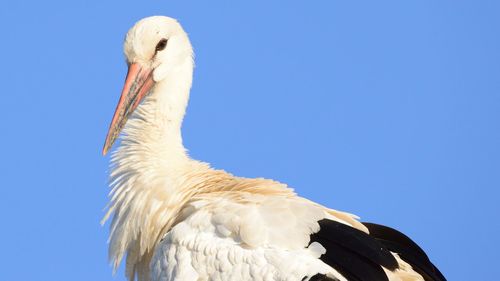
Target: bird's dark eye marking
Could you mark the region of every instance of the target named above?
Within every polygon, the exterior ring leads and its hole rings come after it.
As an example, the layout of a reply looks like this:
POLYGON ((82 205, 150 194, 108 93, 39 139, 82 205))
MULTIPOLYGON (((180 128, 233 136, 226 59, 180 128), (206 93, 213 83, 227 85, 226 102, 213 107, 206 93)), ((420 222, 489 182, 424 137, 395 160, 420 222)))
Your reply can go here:
POLYGON ((158 52, 164 50, 167 45, 168 40, 166 39, 161 39, 156 46, 155 52, 158 52))

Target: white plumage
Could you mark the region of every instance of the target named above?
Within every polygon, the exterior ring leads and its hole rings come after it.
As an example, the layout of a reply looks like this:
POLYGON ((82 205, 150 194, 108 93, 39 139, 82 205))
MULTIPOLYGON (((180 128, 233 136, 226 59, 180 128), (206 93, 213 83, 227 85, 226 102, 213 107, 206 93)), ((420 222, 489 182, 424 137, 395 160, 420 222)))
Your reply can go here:
POLYGON ((274 197, 259 195, 243 194, 240 203, 231 195, 220 198, 210 198, 196 199, 187 206, 182 216, 186 217, 169 232, 159 246, 153 259, 153 280, 172 280, 172 276, 180 280, 249 280, 300 280, 305 276, 313 276, 319 272, 326 273, 331 269, 318 258, 324 253, 324 248, 317 243, 307 248, 310 233, 319 229, 315 222, 326 214, 319 208, 311 207, 308 203, 280 196, 274 197))
MULTIPOLYGON (((150 17, 140 21, 128 32, 124 47, 129 69, 124 89, 113 119, 103 152, 107 152, 123 128, 122 144, 112 155, 111 191, 109 209, 103 221, 112 215, 109 253, 115 269, 126 255, 126 272, 130 281, 137 277, 139 281, 194 280, 348 280, 357 275, 349 264, 345 265, 329 252, 329 238, 323 239, 329 222, 333 223, 332 234, 332 243, 351 252, 352 237, 366 240, 369 245, 380 245, 366 234, 370 231, 352 215, 332 210, 298 196, 288 186, 272 180, 240 178, 220 170, 214 170, 207 164, 191 159, 182 145, 181 126, 191 87, 193 66, 193 51, 187 36, 176 20, 165 17, 150 17), (355 231, 353 235, 343 235, 355 231)), ((382 246, 374 250, 364 246, 362 240, 360 250, 355 246, 353 251, 360 260, 373 259, 369 265, 380 270, 387 280, 396 281, 425 280, 410 265, 382 246), (390 261, 394 259, 394 268, 381 267, 377 262, 377 254, 390 261)), ((358 280, 367 280, 362 275, 358 280)), ((431 276, 432 280, 443 280, 431 276)))

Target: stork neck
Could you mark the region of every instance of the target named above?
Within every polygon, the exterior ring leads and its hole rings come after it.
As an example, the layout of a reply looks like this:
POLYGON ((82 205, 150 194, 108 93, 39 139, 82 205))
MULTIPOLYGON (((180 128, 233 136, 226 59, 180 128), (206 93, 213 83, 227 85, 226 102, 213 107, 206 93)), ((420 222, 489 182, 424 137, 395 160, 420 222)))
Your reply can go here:
POLYGON ((122 142, 122 146, 134 149, 123 149, 131 151, 143 161, 147 162, 160 160, 162 162, 170 165, 185 162, 188 158, 182 142, 181 128, 186 106, 189 98, 189 93, 192 80, 192 62, 186 62, 186 64, 174 70, 161 81, 157 82, 151 93, 145 99, 137 109, 132 119, 127 124, 125 131, 125 135, 122 142))

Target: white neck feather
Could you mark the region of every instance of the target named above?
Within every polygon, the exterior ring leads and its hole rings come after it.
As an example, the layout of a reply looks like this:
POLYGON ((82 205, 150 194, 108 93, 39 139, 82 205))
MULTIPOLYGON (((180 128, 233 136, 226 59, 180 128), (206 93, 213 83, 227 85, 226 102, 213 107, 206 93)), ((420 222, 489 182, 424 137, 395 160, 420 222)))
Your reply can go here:
POLYGON ((156 84, 152 91, 135 111, 125 126, 120 147, 112 154, 111 179, 111 200, 108 211, 103 220, 103 224, 113 213, 113 218, 111 227, 109 251, 110 259, 116 268, 127 252, 127 270, 129 276, 138 270, 137 264, 142 262, 143 257, 149 255, 163 229, 172 223, 177 211, 175 207, 184 196, 177 183, 187 169, 192 169, 193 165, 201 167, 207 166, 189 158, 182 143, 181 126, 188 100, 192 80, 193 62, 189 58, 182 65, 175 69, 164 79, 156 84))
POLYGON ((121 145, 116 154, 124 152, 132 153, 137 156, 142 156, 141 159, 150 163, 144 163, 149 171, 150 167, 151 161, 159 161, 164 164, 177 165, 181 162, 187 159, 186 152, 182 143, 181 127, 186 107, 188 102, 192 79, 193 62, 189 59, 182 65, 174 70, 164 79, 156 84, 152 91, 134 113, 124 129, 124 134, 121 145))

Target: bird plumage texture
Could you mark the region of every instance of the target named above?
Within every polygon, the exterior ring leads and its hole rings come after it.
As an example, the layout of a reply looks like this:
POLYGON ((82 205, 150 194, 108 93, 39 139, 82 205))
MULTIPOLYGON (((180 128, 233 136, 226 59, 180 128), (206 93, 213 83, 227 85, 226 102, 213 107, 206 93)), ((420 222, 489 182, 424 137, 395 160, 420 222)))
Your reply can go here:
POLYGON ((241 178, 211 167, 206 163, 191 159, 182 145, 181 126, 191 87, 193 66, 193 52, 187 36, 177 21, 166 17, 150 17, 140 21, 128 32, 124 48, 128 63, 150 71, 155 84, 150 91, 140 104, 130 117, 123 130, 121 143, 112 156, 110 183, 112 188, 108 210, 102 223, 112 216, 109 251, 110 258, 115 269, 126 256, 126 274, 130 280, 150 281, 185 280, 303 280, 374 281, 379 280, 402 281, 443 281, 442 275, 427 271, 436 269, 418 250, 405 250, 411 243, 397 235, 371 224, 363 225, 354 215, 330 209, 301 197, 286 185, 272 180, 241 178), (163 40, 165 49, 154 47, 163 40), (368 235, 372 229, 378 233, 374 236, 368 235), (416 272, 413 264, 419 265, 416 272))

